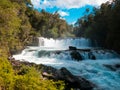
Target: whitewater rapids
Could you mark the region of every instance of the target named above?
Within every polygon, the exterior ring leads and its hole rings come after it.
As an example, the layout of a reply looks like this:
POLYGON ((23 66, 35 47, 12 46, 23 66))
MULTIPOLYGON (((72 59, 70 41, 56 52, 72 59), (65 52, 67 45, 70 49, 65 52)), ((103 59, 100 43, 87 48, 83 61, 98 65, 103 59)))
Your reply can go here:
POLYGON ((120 59, 118 54, 113 51, 105 50, 92 50, 92 51, 96 58, 96 60, 92 60, 88 58, 88 52, 79 52, 84 58, 84 60, 80 61, 76 61, 71 58, 69 51, 67 52, 63 50, 67 50, 69 46, 74 46, 78 48, 93 48, 89 39, 82 38, 72 39, 73 38, 67 39, 63 39, 55 40, 53 39, 39 38, 39 46, 35 47, 29 46, 25 49, 23 50, 21 54, 16 55, 12 56, 17 60, 32 62, 36 63, 37 64, 43 64, 54 67, 58 69, 62 68, 60 67, 65 67, 73 74, 79 76, 81 76, 89 80, 95 84, 99 87, 99 90, 119 90, 120 88, 120 68, 116 69, 115 71, 110 69, 104 66, 107 65, 113 66, 117 64, 120 64, 120 59), (59 54, 49 53, 52 51, 56 51, 54 50, 59 50, 63 51, 63 52, 59 54), (42 52, 46 52, 45 54, 42 52), (39 56, 40 55, 42 56, 39 56))

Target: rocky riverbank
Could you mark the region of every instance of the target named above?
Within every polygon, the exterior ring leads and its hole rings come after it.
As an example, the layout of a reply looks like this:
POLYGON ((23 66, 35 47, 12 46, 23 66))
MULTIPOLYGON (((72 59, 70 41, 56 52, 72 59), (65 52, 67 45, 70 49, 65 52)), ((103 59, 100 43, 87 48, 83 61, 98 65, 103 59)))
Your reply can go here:
MULTIPOLYGON (((61 80, 65 82, 65 90, 71 90, 71 88, 74 90, 91 90, 95 87, 97 86, 95 85, 91 82, 82 77, 78 76, 80 77, 74 75, 64 67, 63 67, 60 69, 56 69, 50 66, 48 66, 40 64, 31 63, 23 61, 22 61, 11 59, 10 61, 14 69, 14 70, 19 71, 20 67, 23 65, 29 66, 31 67, 35 67, 40 73, 41 71, 41 75, 43 76, 40 76, 44 79, 48 79, 52 80, 51 79, 55 81, 61 80)), ((21 74, 23 73, 18 73, 21 74)))

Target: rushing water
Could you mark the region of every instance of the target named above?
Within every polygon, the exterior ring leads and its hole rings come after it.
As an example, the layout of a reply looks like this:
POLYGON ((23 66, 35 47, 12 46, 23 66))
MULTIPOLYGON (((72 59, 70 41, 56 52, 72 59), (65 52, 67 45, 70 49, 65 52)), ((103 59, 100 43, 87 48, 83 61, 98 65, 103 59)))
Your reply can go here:
POLYGON ((37 47, 32 47, 30 46, 22 51, 22 53, 18 55, 14 55, 15 59, 20 60, 22 60, 32 62, 39 64, 43 64, 55 67, 56 68, 66 67, 69 71, 75 75, 80 76, 82 76, 87 79, 91 81, 96 84, 99 88, 99 90, 120 90, 120 68, 115 71, 116 70, 112 70, 104 66, 107 65, 111 65, 120 64, 120 60, 119 55, 115 52, 110 50, 94 49, 91 44, 91 42, 89 39, 81 38, 72 39, 72 38, 63 39, 59 39, 55 40, 53 39, 39 38, 39 46, 37 47), (97 60, 91 60, 89 57, 89 52, 85 51, 79 51, 80 55, 82 55, 83 59, 82 61, 76 61, 71 58, 70 51, 64 51, 67 50, 69 46, 74 46, 81 49, 85 49, 87 48, 91 49, 91 52, 95 55, 96 59, 97 60), (58 54, 52 52, 58 51, 59 50, 62 52, 58 54))

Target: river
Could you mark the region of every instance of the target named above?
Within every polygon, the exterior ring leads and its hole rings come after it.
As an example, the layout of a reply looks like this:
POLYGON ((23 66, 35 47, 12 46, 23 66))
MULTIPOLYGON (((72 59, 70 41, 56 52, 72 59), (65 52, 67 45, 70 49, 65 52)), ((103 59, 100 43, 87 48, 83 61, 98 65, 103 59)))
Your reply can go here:
POLYGON ((99 90, 120 90, 120 67, 116 69, 115 65, 120 65, 120 56, 115 52, 116 51, 103 49, 99 47, 94 47, 95 45, 93 47, 91 40, 83 38, 74 38, 58 39, 54 40, 54 39, 41 38, 40 36, 39 41, 39 46, 29 46, 25 49, 23 50, 21 54, 16 55, 12 56, 17 60, 32 62, 36 63, 37 64, 43 64, 54 67, 58 69, 59 69, 62 67, 66 67, 72 74, 83 77, 97 85, 99 88, 99 90), (78 51, 82 57, 84 59, 79 61, 73 59, 70 54, 69 47, 69 46, 73 46, 79 49, 90 49, 90 52, 94 55, 96 60, 91 60, 93 59, 89 58, 89 52, 87 51, 78 51), (115 66, 111 69, 105 66, 115 66), (60 51, 60 53, 54 53, 52 52, 57 52, 55 51, 60 51))

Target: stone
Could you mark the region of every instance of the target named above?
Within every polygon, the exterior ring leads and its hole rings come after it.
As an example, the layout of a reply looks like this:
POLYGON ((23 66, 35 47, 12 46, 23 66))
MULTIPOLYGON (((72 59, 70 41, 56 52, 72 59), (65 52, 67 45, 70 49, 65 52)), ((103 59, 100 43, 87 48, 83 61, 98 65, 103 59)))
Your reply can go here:
POLYGON ((70 53, 71 57, 73 60, 77 60, 78 61, 83 60, 82 56, 81 55, 78 51, 71 51, 70 53))
POLYGON ((79 77, 74 75, 65 68, 64 67, 56 71, 52 72, 52 75, 47 73, 48 72, 43 72, 44 76, 45 77, 46 77, 50 79, 57 80, 61 80, 65 81, 66 85, 67 85, 65 90, 71 90, 71 88, 79 90, 91 90, 96 86, 94 84, 85 79, 80 76, 79 77))
MULTIPOLYGON (((44 79, 51 79, 55 81, 62 80, 65 82, 65 90, 72 90, 70 89, 77 90, 91 90, 95 87, 97 86, 95 85, 89 81, 84 78, 80 76, 76 76, 74 75, 69 71, 65 68, 64 67, 60 69, 56 69, 50 66, 48 66, 40 64, 39 65, 32 63, 27 62, 23 61, 25 62, 15 60, 11 60, 13 61, 10 61, 13 66, 13 68, 16 70, 20 70, 18 69, 22 66, 21 65, 33 66, 39 71, 41 71, 43 78, 44 79)), ((22 73, 18 73, 20 74, 24 74, 23 71, 22 73)))
POLYGON ((96 59, 95 55, 91 52, 89 52, 88 55, 89 59, 96 60, 96 59))
POLYGON ((104 65, 104 66, 112 71, 115 71, 120 70, 120 64, 116 64, 114 65, 104 65))
POLYGON ((72 46, 69 46, 69 50, 77 50, 77 48, 72 46))
POLYGON ((29 46, 39 46, 39 38, 37 37, 33 37, 31 41, 32 42, 27 45, 29 46))

